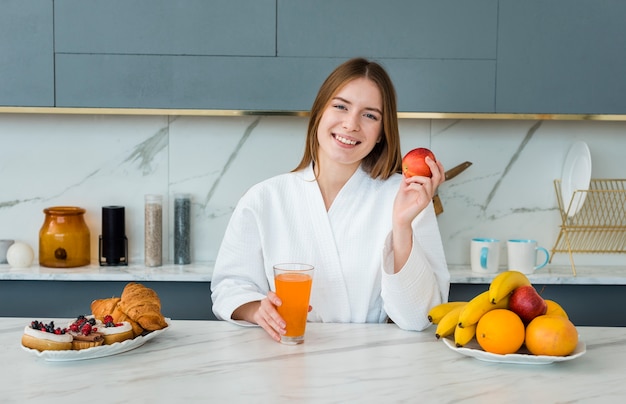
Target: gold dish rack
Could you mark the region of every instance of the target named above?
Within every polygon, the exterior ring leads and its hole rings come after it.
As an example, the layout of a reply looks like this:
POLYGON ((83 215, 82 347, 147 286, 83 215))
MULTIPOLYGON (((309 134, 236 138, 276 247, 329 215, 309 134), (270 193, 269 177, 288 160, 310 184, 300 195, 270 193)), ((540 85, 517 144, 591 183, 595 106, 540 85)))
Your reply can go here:
POLYGON ((551 261, 555 253, 568 253, 574 277, 577 274, 573 257, 573 253, 626 253, 626 179, 592 179, 588 190, 575 190, 569 203, 566 207, 561 194, 561 181, 557 179, 554 183, 558 203, 562 221, 561 230, 552 249, 551 261))

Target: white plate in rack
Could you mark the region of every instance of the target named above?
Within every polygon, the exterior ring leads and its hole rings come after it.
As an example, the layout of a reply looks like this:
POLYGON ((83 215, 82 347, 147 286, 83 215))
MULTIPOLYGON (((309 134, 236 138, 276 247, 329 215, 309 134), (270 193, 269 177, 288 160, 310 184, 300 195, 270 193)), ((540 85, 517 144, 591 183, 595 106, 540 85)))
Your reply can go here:
POLYGON ((40 351, 28 348, 20 344, 21 348, 29 353, 48 361, 73 361, 99 358, 114 355, 132 350, 137 348, 166 331, 171 327, 171 319, 166 318, 166 322, 168 323, 168 327, 160 330, 150 332, 122 342, 80 350, 46 351, 40 351))
POLYGON ((530 364, 541 365, 572 360, 584 355, 586 351, 586 346, 584 342, 579 339, 578 345, 572 354, 564 356, 533 355, 529 353, 519 353, 502 355, 487 352, 481 349, 477 342, 473 341, 467 345, 460 348, 455 345, 454 341, 448 338, 444 338, 443 341, 449 348, 463 355, 484 361, 501 363, 524 364, 530 364))
POLYGON ((591 177, 592 167, 590 150, 585 142, 577 141, 570 147, 563 166, 561 182, 561 193, 563 205, 569 217, 573 217, 583 206, 587 192, 575 192, 578 191, 584 191, 589 189, 591 177))

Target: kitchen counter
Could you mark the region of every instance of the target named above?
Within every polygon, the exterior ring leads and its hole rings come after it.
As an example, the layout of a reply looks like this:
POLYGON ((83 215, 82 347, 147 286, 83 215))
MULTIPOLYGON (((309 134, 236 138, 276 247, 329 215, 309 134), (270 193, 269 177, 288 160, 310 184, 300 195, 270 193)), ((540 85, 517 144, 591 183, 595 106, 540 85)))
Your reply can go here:
MULTIPOLYGON (((185 265, 165 265, 161 267, 146 268, 142 265, 136 265, 109 267, 103 267, 96 265, 74 268, 49 268, 36 265, 26 268, 12 268, 6 264, 0 264, 0 280, 73 281, 157 281, 180 282, 210 282, 213 270, 213 262, 202 262, 185 265)), ((570 266, 559 266, 549 265, 529 276, 533 283, 542 284, 595 285, 626 285, 626 268, 619 266, 577 266, 577 273, 575 277, 570 266)), ((482 275, 473 273, 468 266, 456 266, 450 265, 449 269, 452 284, 489 284, 495 275, 482 275)))
POLYGON ((586 344, 587 354, 573 360, 545 365, 508 364, 485 362, 461 355, 434 338, 434 329, 418 332, 405 331, 392 324, 308 324, 305 344, 288 346, 273 342, 261 328, 240 327, 226 322, 173 320, 170 329, 135 350, 108 357, 79 361, 47 362, 23 350, 19 344, 23 328, 33 319, 19 318, 0 318, 0 350, 4 364, 0 379, 3 402, 200 402, 377 402, 538 402, 542 403, 561 402, 615 402, 626 397, 623 375, 626 371, 626 329, 606 327, 578 327, 582 339, 586 344))
MULTIPOLYGON (((626 285, 626 267, 618 266, 576 266, 576 276, 574 276, 571 266, 561 266, 549 265, 528 276, 533 284, 558 285, 626 285)), ((451 283, 484 284, 489 284, 496 274, 484 275, 473 273, 469 267, 465 266, 449 266, 449 270, 451 277, 451 283)), ((501 267, 500 271, 505 271, 501 267)))
MULTIPOLYGON (((28 268, 18 269, 11 268, 7 265, 0 265, 0 317, 24 317, 38 314, 55 317, 72 316, 76 314, 74 302, 90 302, 94 297, 117 296, 128 282, 137 281, 157 290, 171 318, 189 320, 215 320, 210 295, 210 285, 213 269, 212 261, 187 265, 165 265, 161 267, 147 268, 140 265, 113 267, 101 267, 97 265, 65 269, 47 268, 34 265, 28 268), (22 301, 21 305, 15 305, 14 301, 22 301), (28 293, 29 299, 22 299, 28 293)), ((529 277, 544 297, 558 302, 566 307, 571 318, 577 325, 602 326, 626 326, 626 316, 622 303, 626 281, 626 270, 618 266, 594 267, 577 266, 577 276, 573 276, 571 267, 549 265, 529 277)), ((475 274, 466 266, 450 266, 451 283, 449 299, 454 300, 467 300, 486 289, 495 275, 484 276, 475 274)))
POLYGON ((160 267, 146 267, 142 265, 114 266, 101 266, 94 264, 87 266, 72 268, 51 268, 35 265, 25 268, 12 268, 6 264, 0 264, 0 280, 41 281, 154 281, 181 282, 210 282, 213 270, 213 264, 208 263, 194 263, 187 265, 164 265, 160 267))

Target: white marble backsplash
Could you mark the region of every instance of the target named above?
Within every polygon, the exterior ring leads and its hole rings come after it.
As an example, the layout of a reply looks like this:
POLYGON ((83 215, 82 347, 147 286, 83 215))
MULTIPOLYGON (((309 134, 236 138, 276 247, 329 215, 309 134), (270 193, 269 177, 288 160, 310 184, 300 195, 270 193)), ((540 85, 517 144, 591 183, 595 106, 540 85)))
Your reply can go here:
MULTIPOLYGON (((44 218, 43 209, 50 206, 67 205, 84 207, 91 234, 92 262, 98 261, 98 237, 101 233, 101 208, 110 205, 125 206, 130 263, 143 262, 143 194, 155 193, 164 195, 164 262, 170 262, 173 250, 173 195, 181 191, 192 195, 192 258, 194 262, 214 260, 232 209, 243 192, 254 183, 294 168, 301 158, 307 123, 303 117, 252 116, 230 117, 0 114, 0 239, 13 239, 29 243, 38 254, 38 233, 44 218)), ((474 163, 469 169, 439 188, 445 211, 439 218, 448 263, 452 265, 469 265, 469 240, 473 237, 494 237, 502 240, 501 266, 506 267, 506 238, 533 238, 550 250, 555 242, 561 222, 553 182, 560 176, 568 148, 577 140, 586 141, 592 151, 592 178, 626 178, 623 152, 626 148, 626 122, 577 121, 445 120, 402 119, 400 123, 403 152, 422 145, 431 148, 447 169, 467 160, 474 163)), ((625 254, 576 254, 576 264, 625 266, 625 254)), ((561 252, 553 258, 551 265, 569 265, 569 257, 561 252)))

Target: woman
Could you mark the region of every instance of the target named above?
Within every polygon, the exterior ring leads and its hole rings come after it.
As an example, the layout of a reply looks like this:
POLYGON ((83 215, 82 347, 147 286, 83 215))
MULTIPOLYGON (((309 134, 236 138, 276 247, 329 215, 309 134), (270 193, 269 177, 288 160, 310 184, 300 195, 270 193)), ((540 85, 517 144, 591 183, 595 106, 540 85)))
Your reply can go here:
POLYGON ((233 213, 217 257, 211 286, 214 312, 218 318, 243 324, 258 324, 277 342, 285 331, 285 324, 275 308, 282 303, 275 293, 272 270, 273 264, 284 262, 311 263, 315 268, 308 321, 327 322, 385 322, 390 319, 403 329, 422 330, 428 326, 427 311, 435 305, 448 299, 449 276, 432 201, 436 189, 444 179, 443 165, 427 158, 433 178, 418 176, 406 179, 401 174, 401 154, 394 86, 385 70, 377 63, 358 58, 347 61, 335 69, 321 86, 312 108, 303 158, 294 171, 257 183, 242 197, 233 213))

